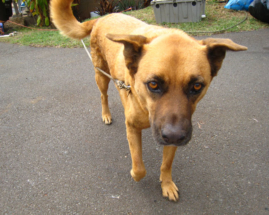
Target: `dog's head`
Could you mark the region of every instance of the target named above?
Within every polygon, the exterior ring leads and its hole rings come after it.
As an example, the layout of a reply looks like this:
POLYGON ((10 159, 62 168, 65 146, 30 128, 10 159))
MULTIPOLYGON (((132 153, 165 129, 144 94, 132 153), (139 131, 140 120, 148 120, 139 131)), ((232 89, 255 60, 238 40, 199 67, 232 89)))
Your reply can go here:
POLYGON ((148 112, 154 138, 161 144, 166 145, 174 145, 178 146, 187 144, 191 138, 192 128, 191 117, 195 110, 197 104, 204 96, 212 80, 216 75, 221 66, 227 50, 238 51, 247 50, 247 48, 237 44, 228 39, 209 39, 198 41, 181 32, 179 33, 167 34, 159 36, 153 39, 150 39, 140 35, 114 35, 108 34, 107 36, 110 40, 124 44, 124 52, 125 62, 132 80, 131 87, 134 94, 138 99, 143 109, 148 112))

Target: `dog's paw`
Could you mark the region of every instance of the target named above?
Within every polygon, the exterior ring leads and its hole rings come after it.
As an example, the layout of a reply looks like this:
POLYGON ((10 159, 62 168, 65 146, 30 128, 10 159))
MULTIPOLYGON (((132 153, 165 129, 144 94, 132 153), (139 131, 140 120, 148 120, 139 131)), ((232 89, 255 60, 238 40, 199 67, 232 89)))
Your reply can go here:
POLYGON ((162 189, 162 193, 163 197, 165 197, 169 199, 171 201, 178 201, 179 198, 178 189, 177 187, 173 181, 163 181, 161 184, 162 189))
POLYGON ((110 114, 105 114, 103 115, 102 116, 103 122, 108 125, 112 123, 112 118, 110 114))
POLYGON ((130 173, 133 179, 138 182, 139 181, 146 176, 146 170, 144 170, 140 171, 142 170, 134 172, 132 168, 130 172, 130 173))

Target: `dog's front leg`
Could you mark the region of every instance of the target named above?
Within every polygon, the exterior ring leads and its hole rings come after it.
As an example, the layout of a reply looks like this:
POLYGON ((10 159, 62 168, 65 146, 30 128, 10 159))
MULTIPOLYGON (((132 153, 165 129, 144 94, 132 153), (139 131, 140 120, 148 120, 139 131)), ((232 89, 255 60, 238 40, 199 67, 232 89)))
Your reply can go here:
POLYGON ((132 160, 132 167, 131 172, 130 170, 131 175, 135 181, 140 181, 146 175, 146 171, 142 158, 142 143, 141 136, 142 132, 141 129, 134 128, 133 126, 127 123, 126 122, 127 133, 127 137, 131 154, 132 160))
POLYGON ((110 79, 102 74, 96 69, 95 70, 96 72, 95 77, 97 85, 101 93, 101 97, 102 111, 102 118, 104 123, 105 121, 105 124, 110 124, 112 123, 112 119, 108 104, 108 97, 107 93, 110 80, 110 79))
POLYGON ((177 201, 179 197, 178 194, 178 189, 174 182, 172 180, 172 165, 176 150, 177 150, 177 147, 173 146, 164 146, 163 151, 163 159, 161 167, 161 173, 160 178, 162 190, 162 193, 164 197, 168 197, 170 199, 168 200, 177 201))

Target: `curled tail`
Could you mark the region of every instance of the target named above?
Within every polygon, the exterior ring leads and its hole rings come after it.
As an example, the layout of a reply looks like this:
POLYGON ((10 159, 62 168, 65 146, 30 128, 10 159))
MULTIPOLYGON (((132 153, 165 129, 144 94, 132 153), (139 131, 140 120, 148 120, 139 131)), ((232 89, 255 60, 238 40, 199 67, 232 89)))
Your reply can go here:
POLYGON ((92 28, 94 24, 97 20, 92 20, 81 23, 77 21, 73 14, 71 7, 73 0, 52 0, 50 4, 51 17, 55 25, 61 32, 63 34, 69 37, 76 39, 81 39, 87 36, 91 33, 92 28))

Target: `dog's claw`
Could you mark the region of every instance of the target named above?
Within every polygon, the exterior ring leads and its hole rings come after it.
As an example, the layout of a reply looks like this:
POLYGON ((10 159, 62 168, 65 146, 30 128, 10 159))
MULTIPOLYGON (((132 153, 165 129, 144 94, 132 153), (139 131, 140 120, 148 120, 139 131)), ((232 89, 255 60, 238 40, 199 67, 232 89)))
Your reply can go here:
POLYGON ((102 117, 104 123, 108 125, 112 123, 112 119, 110 115, 106 115, 102 117))
POLYGON ((178 201, 179 197, 178 190, 177 186, 175 185, 173 181, 168 181, 166 182, 162 182, 161 186, 162 188, 162 193, 163 197, 165 197, 169 199, 171 201, 176 201, 174 202, 178 201))

